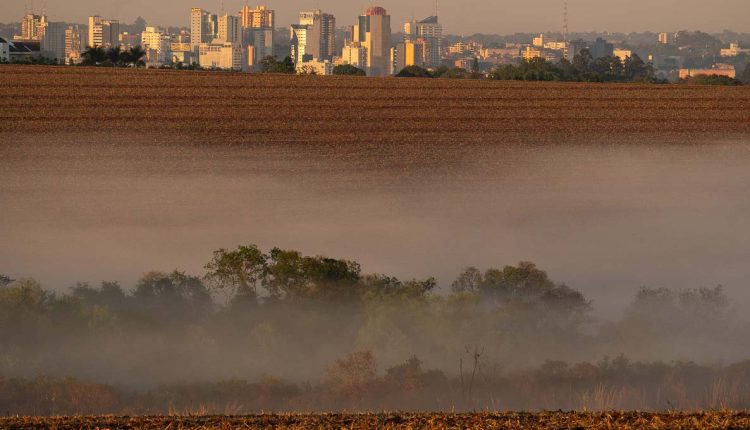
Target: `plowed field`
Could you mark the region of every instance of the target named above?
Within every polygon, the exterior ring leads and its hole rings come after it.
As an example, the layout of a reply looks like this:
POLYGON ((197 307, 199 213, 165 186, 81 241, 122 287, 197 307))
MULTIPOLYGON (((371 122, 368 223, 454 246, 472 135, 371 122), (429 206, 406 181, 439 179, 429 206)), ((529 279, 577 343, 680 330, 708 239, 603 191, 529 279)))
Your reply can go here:
POLYGON ((339 144, 354 142, 378 143, 491 142, 525 142, 544 143, 606 137, 632 139, 633 135, 678 141, 710 137, 740 137, 750 135, 750 87, 719 87, 705 86, 497 82, 486 80, 415 79, 258 75, 205 72, 130 70, 97 68, 22 66, 0 66, 0 115, 3 119, 0 138, 20 133, 97 133, 147 136, 151 139, 214 143, 321 142, 339 144))
POLYGON ((60 430, 89 429, 236 429, 244 428, 263 429, 478 429, 640 429, 737 429, 750 427, 750 415, 730 412, 684 414, 680 413, 662 414, 612 412, 603 413, 560 413, 520 414, 516 413, 500 414, 369 414, 356 415, 336 414, 301 415, 261 415, 242 417, 123 417, 21 418, 0 419, 0 427, 8 429, 34 429, 51 428, 60 430))

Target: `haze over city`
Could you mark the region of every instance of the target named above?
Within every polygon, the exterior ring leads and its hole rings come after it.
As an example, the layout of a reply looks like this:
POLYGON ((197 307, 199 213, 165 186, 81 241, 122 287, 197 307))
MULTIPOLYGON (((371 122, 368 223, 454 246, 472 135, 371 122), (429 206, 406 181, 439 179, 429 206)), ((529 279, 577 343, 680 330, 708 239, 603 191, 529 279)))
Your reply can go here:
MULTIPOLYGON (((606 1, 590 0, 568 0, 570 31, 598 31, 621 32, 696 30, 716 32, 728 29, 739 32, 750 31, 750 2, 743 0, 665 0, 656 2, 644 0, 606 1)), ((512 2, 508 0, 463 0, 454 2, 441 1, 438 6, 439 13, 447 33, 454 34, 536 32, 562 30, 563 0, 540 0, 533 2, 512 2)), ((167 0, 156 2, 143 0, 37 0, 35 1, 13 1, 3 7, 0 23, 14 21, 33 7, 37 13, 44 7, 51 20, 85 23, 88 15, 97 14, 130 23, 142 15, 152 25, 189 26, 189 7, 199 7, 220 12, 221 0, 200 0, 189 2, 181 0, 167 0)), ((269 2, 268 6, 278 12, 278 24, 283 26, 296 22, 298 11, 319 8, 336 14, 342 24, 350 21, 371 4, 363 1, 323 0, 306 0, 290 2, 269 2)), ((435 2, 430 0, 384 0, 378 4, 388 9, 396 22, 432 15, 436 7, 435 2)), ((233 14, 245 4, 241 0, 224 0, 224 10, 233 14)))

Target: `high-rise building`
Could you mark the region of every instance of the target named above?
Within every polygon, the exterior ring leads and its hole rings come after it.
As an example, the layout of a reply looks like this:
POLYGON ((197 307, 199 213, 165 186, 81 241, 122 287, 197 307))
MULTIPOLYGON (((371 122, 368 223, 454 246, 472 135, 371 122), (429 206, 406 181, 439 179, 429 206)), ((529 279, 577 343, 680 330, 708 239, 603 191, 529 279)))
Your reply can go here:
POLYGON ((588 43, 580 39, 572 41, 569 42, 565 57, 569 61, 574 61, 576 55, 580 54, 583 49, 588 49, 588 43))
POLYGON ((59 62, 64 62, 66 55, 66 35, 67 25, 61 22, 47 22, 42 36, 41 49, 44 55, 59 62))
POLYGON ((414 64, 430 68, 436 68, 440 66, 442 55, 442 46, 443 42, 442 33, 442 26, 438 21, 438 16, 432 16, 420 21, 412 20, 404 25, 405 42, 411 42, 415 44, 421 45, 420 56, 414 64))
POLYGON ((202 43, 210 43, 215 38, 216 34, 214 31, 212 20, 213 15, 206 11, 200 8, 191 8, 191 45, 196 49, 202 43))
POLYGON ((141 33, 141 39, 140 44, 146 53, 146 61, 150 63, 163 63, 168 61, 169 54, 171 43, 171 37, 162 30, 152 26, 147 26, 145 30, 141 33))
POLYGON ((391 54, 392 69, 390 74, 397 74, 406 67, 414 65, 423 65, 423 55, 424 41, 420 39, 416 41, 407 40, 398 44, 392 49, 391 54))
POLYGON ((590 47, 590 52, 593 58, 598 58, 609 57, 613 56, 614 50, 614 45, 601 38, 597 38, 594 43, 590 47))
POLYGON ((65 58, 67 63, 71 61, 76 62, 80 59, 83 46, 82 37, 78 24, 77 25, 69 26, 65 31, 65 58))
POLYGON ((90 16, 88 22, 88 42, 90 47, 96 47, 103 46, 103 30, 102 21, 99 16, 90 16))
POLYGON ((115 20, 107 20, 103 19, 99 16, 89 16, 89 34, 88 43, 90 47, 101 47, 108 48, 117 46, 120 44, 119 39, 119 21, 115 20))
POLYGON ((672 43, 672 39, 673 39, 670 33, 664 32, 663 32, 659 34, 658 39, 659 43, 662 44, 668 44, 672 43))
POLYGON ((334 15, 331 14, 321 13, 320 18, 321 35, 320 36, 320 60, 332 60, 336 52, 336 21, 334 15))
POLYGON ((275 11, 266 8, 266 6, 260 5, 253 9, 252 9, 247 5, 240 10, 239 15, 241 20, 241 24, 244 29, 252 28, 257 29, 275 28, 275 11))
POLYGON ((541 34, 537 37, 534 37, 532 41, 532 45, 535 47, 539 48, 543 48, 545 43, 545 39, 543 34, 541 34))
POLYGON ((300 12, 299 24, 292 25, 290 34, 291 38, 291 55, 294 62, 297 63, 312 59, 321 60, 332 60, 335 54, 335 18, 333 15, 324 13, 320 10, 316 10, 311 12, 300 12))
POLYGON ((14 40, 25 41, 42 41, 45 28, 47 23, 47 19, 45 15, 27 14, 21 19, 21 34, 14 36, 14 40))
POLYGON ((368 59, 367 54, 367 49, 359 42, 349 42, 343 48, 341 58, 342 64, 350 64, 363 70, 367 70, 367 63, 368 59))
POLYGON ((252 46, 253 50, 248 52, 248 53, 252 52, 254 58, 248 58, 248 61, 255 65, 259 64, 261 60, 269 56, 274 57, 274 28, 262 28, 260 29, 247 29, 243 30, 243 41, 246 46, 252 46))
POLYGON ((367 71, 369 76, 386 76, 390 73, 392 68, 391 55, 391 30, 390 17, 385 9, 376 5, 367 9, 364 15, 360 16, 353 30, 354 42, 359 42, 367 51, 367 71))
POLYGON ((312 59, 312 55, 307 53, 308 41, 308 25, 292 24, 290 31, 290 57, 295 64, 312 59))
POLYGON ((274 56, 274 39, 275 11, 267 8, 266 6, 260 5, 254 8, 246 5, 239 12, 240 23, 242 28, 242 44, 247 47, 247 64, 253 68, 257 66, 261 60, 269 56, 274 56))
POLYGON ((208 27, 207 37, 212 40, 218 38, 219 28, 219 18, 217 14, 209 14, 207 23, 208 27))
POLYGON ((220 41, 231 42, 242 42, 242 34, 241 21, 239 16, 225 14, 225 15, 218 17, 218 32, 217 37, 220 41))

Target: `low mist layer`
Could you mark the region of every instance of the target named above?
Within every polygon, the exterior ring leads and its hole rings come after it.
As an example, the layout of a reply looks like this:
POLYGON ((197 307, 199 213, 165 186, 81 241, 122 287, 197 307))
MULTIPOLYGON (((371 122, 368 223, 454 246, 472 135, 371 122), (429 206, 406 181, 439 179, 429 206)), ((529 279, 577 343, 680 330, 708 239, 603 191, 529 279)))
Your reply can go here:
POLYGON ((640 289, 620 319, 594 318, 590 301, 576 289, 555 282, 530 262, 483 270, 469 266, 452 284, 450 293, 438 295, 434 278, 404 281, 388 275, 365 274, 356 261, 304 255, 298 251, 275 248, 267 252, 250 245, 215 251, 200 277, 178 272, 149 272, 129 292, 115 282, 77 285, 65 294, 50 293, 34 280, 0 277, 0 385, 5 393, 0 404, 15 413, 138 413, 193 412, 199 406, 212 413, 245 413, 261 410, 506 409, 647 409, 723 407, 748 407, 749 364, 719 365, 731 357, 750 357, 750 345, 736 340, 750 337, 750 325, 737 320, 722 287, 692 290, 640 289))
POLYGON ((595 302, 598 313, 619 313, 638 287, 696 288, 723 285, 737 304, 750 305, 747 289, 746 244, 750 239, 750 168, 750 150, 744 142, 674 145, 628 143, 554 146, 467 144, 352 145, 331 147, 317 144, 236 146, 132 143, 124 138, 76 137, 71 141, 60 137, 48 143, 29 138, 0 146, 0 200, 6 203, 0 212, 0 272, 15 278, 36 277, 50 290, 64 291, 78 281, 118 280, 132 286, 146 270, 201 272, 207 250, 245 243, 293 248, 311 254, 343 255, 361 262, 370 271, 405 277, 435 277, 441 290, 447 291, 453 279, 467 266, 490 267, 524 260, 535 261, 560 281, 573 285, 595 302))

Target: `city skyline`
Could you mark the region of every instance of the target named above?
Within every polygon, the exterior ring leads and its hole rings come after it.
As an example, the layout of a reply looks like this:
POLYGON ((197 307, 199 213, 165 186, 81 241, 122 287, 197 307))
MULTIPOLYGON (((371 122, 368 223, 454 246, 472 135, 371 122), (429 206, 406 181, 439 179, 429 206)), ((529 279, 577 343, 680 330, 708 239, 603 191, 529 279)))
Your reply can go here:
MULTIPOLYGON (((710 3, 689 0, 679 1, 670 0, 655 4, 640 0, 610 4, 606 9, 596 0, 568 0, 570 32, 606 31, 611 32, 671 31, 683 29, 719 32, 726 29, 741 32, 750 31, 750 22, 744 18, 750 13, 750 2, 743 0, 726 0, 710 3)), ((562 30, 564 0, 540 0, 532 5, 515 4, 511 7, 509 2, 491 2, 487 0, 469 0, 459 3, 440 2, 437 9, 447 34, 467 35, 476 33, 507 34, 518 32, 550 32, 562 30)), ((189 26, 189 9, 186 13, 186 3, 175 0, 165 0, 156 6, 143 0, 111 1, 76 0, 72 1, 50 0, 37 2, 19 2, 6 7, 0 22, 14 22, 27 11, 41 12, 43 8, 51 21, 85 23, 88 16, 97 14, 128 23, 141 16, 152 26, 189 26)), ((277 11, 276 27, 285 27, 297 21, 299 10, 324 9, 337 16, 338 22, 342 24, 361 14, 371 3, 349 3, 338 0, 299 1, 293 4, 278 4, 272 1, 264 3, 277 11)), ((431 0, 413 0, 407 4, 393 0, 376 2, 387 9, 396 23, 435 14, 437 4, 431 0)), ((188 5, 221 13, 222 2, 218 0, 196 0, 188 5)), ((247 3, 243 1, 223 1, 224 13, 235 14, 247 3)))

